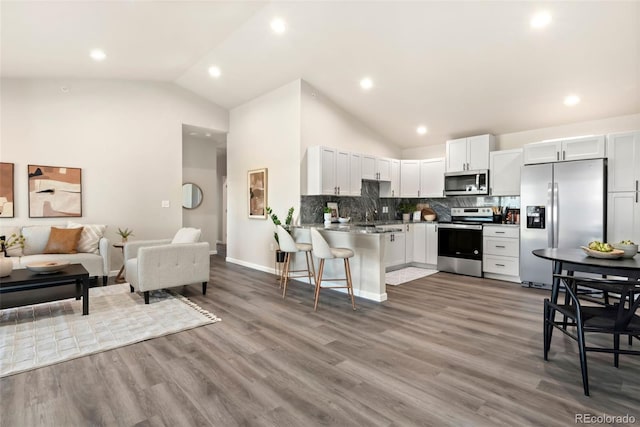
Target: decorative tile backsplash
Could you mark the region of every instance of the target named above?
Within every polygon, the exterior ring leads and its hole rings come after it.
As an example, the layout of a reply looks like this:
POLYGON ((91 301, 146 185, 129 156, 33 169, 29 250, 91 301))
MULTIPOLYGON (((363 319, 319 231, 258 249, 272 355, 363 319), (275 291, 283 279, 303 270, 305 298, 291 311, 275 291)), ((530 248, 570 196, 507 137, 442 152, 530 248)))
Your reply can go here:
POLYGON ((427 204, 436 211, 439 221, 450 221, 450 208, 455 207, 473 207, 496 206, 514 208, 520 208, 520 197, 516 196, 510 197, 488 196, 457 196, 433 199, 423 198, 419 199, 413 198, 380 198, 379 182, 375 181, 363 181, 361 197, 339 196, 301 196, 300 223, 323 223, 323 209, 328 202, 337 202, 340 217, 351 217, 353 222, 365 221, 365 214, 368 214, 369 220, 390 220, 401 219, 401 215, 397 208, 400 203, 427 204), (388 207, 388 213, 382 213, 384 206, 388 207))

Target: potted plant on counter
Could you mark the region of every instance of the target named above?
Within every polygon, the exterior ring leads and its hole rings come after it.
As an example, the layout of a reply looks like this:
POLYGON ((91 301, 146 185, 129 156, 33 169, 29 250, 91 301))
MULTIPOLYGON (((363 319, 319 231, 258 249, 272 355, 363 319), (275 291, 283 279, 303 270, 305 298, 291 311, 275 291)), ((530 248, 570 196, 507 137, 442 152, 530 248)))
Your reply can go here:
MULTIPOLYGON (((271 219, 275 226, 282 225, 286 230, 290 232, 289 227, 292 223, 293 217, 294 207, 290 207, 287 214, 284 225, 282 223, 276 214, 274 214, 272 209, 268 206, 266 209, 267 214, 271 219)), ((285 254, 284 252, 280 251, 279 244, 279 240, 278 235, 276 230, 274 233, 274 238, 276 242, 277 247, 276 252, 276 262, 280 263, 284 262, 285 254)))
POLYGON ((398 205, 398 211, 402 213, 402 220, 405 221, 410 221, 411 217, 411 215, 416 209, 416 204, 414 204, 407 202, 403 202, 398 205))

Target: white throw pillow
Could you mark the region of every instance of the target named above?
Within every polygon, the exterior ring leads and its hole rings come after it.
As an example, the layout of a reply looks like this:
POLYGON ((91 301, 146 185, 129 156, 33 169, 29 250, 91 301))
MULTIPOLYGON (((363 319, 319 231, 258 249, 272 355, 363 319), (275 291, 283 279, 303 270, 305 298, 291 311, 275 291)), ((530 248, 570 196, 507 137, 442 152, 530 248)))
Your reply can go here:
POLYGON ((27 226, 23 227, 22 232, 24 239, 25 239, 23 253, 26 255, 42 254, 47 244, 50 234, 51 226, 27 226))
POLYGON ((81 224, 69 221, 67 227, 68 228, 78 228, 83 227, 83 228, 77 248, 77 252, 99 254, 99 244, 100 240, 104 235, 106 229, 106 225, 96 224, 81 224))
POLYGON ((201 234, 201 230, 194 228, 180 228, 174 237, 171 243, 173 244, 178 243, 195 243, 199 242, 201 234))

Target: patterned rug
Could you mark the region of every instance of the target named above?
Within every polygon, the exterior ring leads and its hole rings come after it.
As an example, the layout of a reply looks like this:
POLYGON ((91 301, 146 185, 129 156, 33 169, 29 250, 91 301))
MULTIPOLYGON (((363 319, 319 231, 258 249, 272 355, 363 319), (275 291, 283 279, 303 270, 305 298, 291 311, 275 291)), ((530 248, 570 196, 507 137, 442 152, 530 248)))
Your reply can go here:
POLYGON ((412 267, 408 267, 402 269, 393 271, 386 273, 385 278, 385 283, 388 285, 398 285, 437 273, 437 270, 427 269, 412 267))
POLYGON ((156 291, 151 293, 150 304, 146 305, 142 296, 136 293, 130 293, 129 285, 125 283, 103 287, 90 288, 89 315, 82 316, 82 301, 73 299, 0 310, 0 377, 6 376, 142 341, 220 321, 215 315, 201 308, 186 298, 171 291, 156 291))

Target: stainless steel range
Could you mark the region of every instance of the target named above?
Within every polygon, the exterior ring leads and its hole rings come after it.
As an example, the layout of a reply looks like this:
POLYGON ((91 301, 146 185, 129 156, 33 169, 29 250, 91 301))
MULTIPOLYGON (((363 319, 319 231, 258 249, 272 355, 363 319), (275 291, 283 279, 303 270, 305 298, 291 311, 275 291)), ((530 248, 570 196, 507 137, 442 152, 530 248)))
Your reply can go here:
POLYGON ((478 208, 451 208, 451 223, 438 223, 438 255, 437 262, 438 270, 478 277, 482 277, 482 228, 484 223, 491 223, 493 219, 493 210, 489 207, 482 207, 478 208))

